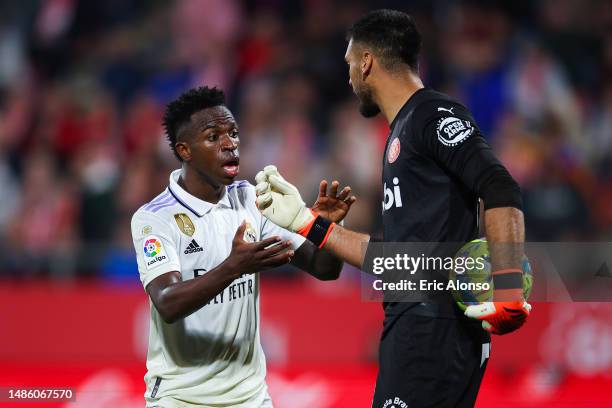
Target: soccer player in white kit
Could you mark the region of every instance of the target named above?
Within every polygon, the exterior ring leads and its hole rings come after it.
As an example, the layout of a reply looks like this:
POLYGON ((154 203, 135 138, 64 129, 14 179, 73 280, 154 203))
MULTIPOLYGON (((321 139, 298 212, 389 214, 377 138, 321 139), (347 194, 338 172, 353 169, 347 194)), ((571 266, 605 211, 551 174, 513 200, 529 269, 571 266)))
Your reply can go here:
MULTIPOLYGON (((132 219, 131 228, 141 280, 150 298, 150 325, 145 398, 147 407, 273 407, 265 382, 266 364, 260 341, 259 277, 256 272, 290 262, 321 280, 337 279, 343 264, 337 257, 317 248, 302 237, 277 226, 262 216, 255 204, 255 188, 247 181, 234 182, 239 172, 239 127, 225 103, 223 92, 215 88, 202 87, 188 91, 167 106, 164 122, 170 146, 183 166, 170 174, 169 186, 159 195, 136 211, 132 219)), ((329 194, 324 180, 313 210, 334 222, 342 221, 355 199, 348 186, 337 195, 338 183, 333 182, 329 194)))

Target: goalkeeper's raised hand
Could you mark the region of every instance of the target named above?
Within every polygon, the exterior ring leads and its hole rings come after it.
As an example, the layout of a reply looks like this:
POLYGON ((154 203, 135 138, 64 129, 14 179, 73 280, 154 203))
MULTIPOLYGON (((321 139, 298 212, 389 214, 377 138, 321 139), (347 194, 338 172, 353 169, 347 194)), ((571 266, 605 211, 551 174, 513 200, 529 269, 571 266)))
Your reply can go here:
POLYGON ((328 183, 326 180, 321 180, 319 188, 319 193, 316 201, 312 207, 313 211, 333 222, 338 223, 342 221, 346 217, 352 205, 356 200, 356 196, 350 195, 351 191, 351 187, 347 186, 342 189, 340 193, 338 193, 339 184, 338 181, 333 181, 329 190, 327 192, 328 183))
MULTIPOLYGON (((256 191, 257 195, 256 204, 262 214, 276 224, 291 231, 301 234, 320 248, 324 246, 332 230, 336 224, 307 207, 302 199, 298 189, 282 177, 275 166, 269 165, 256 175, 256 191)), ((354 201, 355 197, 349 197, 350 189, 344 189, 339 198, 336 197, 337 185, 332 186, 333 199, 321 193, 322 189, 328 187, 322 183, 318 200, 316 205, 338 220, 342 219, 354 201)))
POLYGON ((309 208, 307 208, 297 188, 285 180, 280 174, 275 166, 269 165, 256 175, 256 192, 257 196, 256 203, 258 208, 263 215, 278 225, 293 232, 299 232, 308 226, 316 217, 309 208))

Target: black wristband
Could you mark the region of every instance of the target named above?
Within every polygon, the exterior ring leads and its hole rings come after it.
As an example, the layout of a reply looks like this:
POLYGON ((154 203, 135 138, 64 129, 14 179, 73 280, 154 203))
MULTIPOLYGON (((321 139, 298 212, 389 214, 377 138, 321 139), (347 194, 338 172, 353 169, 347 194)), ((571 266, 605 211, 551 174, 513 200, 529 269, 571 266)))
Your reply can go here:
POLYGON ((495 290, 504 289, 523 289, 523 273, 516 271, 518 272, 505 273, 497 275, 493 274, 493 284, 495 290))
POLYGON ((310 241, 318 247, 321 248, 325 242, 329 231, 333 224, 332 222, 320 216, 317 216, 306 237, 310 241))

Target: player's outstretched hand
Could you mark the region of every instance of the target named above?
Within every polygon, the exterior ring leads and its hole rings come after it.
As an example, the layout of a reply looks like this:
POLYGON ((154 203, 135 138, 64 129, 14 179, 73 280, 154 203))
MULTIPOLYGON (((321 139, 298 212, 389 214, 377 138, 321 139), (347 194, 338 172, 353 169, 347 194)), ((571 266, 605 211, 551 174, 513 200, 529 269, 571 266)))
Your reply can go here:
POLYGON ((512 332, 520 328, 526 321, 531 311, 531 305, 524 301, 511 301, 507 302, 485 302, 475 305, 471 305, 466 308, 465 315, 482 321, 482 328, 491 333, 501 335, 512 332))
POLYGON ((356 199, 355 195, 350 195, 351 191, 351 187, 349 186, 344 187, 338 195, 339 182, 334 180, 331 184, 329 192, 327 191, 328 183, 325 179, 320 182, 319 194, 317 199, 312 208, 313 211, 333 222, 337 223, 341 221, 345 218, 356 199))
POLYGON ((258 272, 262 270, 282 265, 290 262, 294 254, 290 241, 282 241, 280 237, 271 237, 258 242, 246 242, 244 239, 247 224, 244 220, 237 230, 232 243, 232 249, 230 254, 226 261, 230 264, 231 270, 239 272, 238 275, 258 272))
POLYGON ((294 232, 298 232, 311 224, 316 217, 309 208, 307 208, 297 188, 288 182, 281 176, 276 167, 272 165, 268 165, 256 175, 256 192, 257 196, 256 203, 259 210, 264 216, 279 226, 294 232))

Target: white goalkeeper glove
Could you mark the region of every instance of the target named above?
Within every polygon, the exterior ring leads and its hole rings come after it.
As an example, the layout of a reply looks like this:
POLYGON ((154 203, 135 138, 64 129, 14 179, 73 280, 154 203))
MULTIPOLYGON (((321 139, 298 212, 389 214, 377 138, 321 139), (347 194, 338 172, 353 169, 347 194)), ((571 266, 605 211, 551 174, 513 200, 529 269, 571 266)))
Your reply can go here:
POLYGON ((295 232, 305 237, 319 248, 323 248, 332 230, 336 224, 320 216, 305 205, 297 188, 285 180, 274 165, 268 165, 256 175, 256 191, 257 195, 256 204, 262 214, 276 224, 291 231, 295 232))
POLYGON ((262 214, 276 224, 291 231, 301 233, 314 222, 316 215, 305 204, 297 188, 283 178, 274 165, 268 165, 255 176, 257 197, 256 202, 258 208, 262 214))

